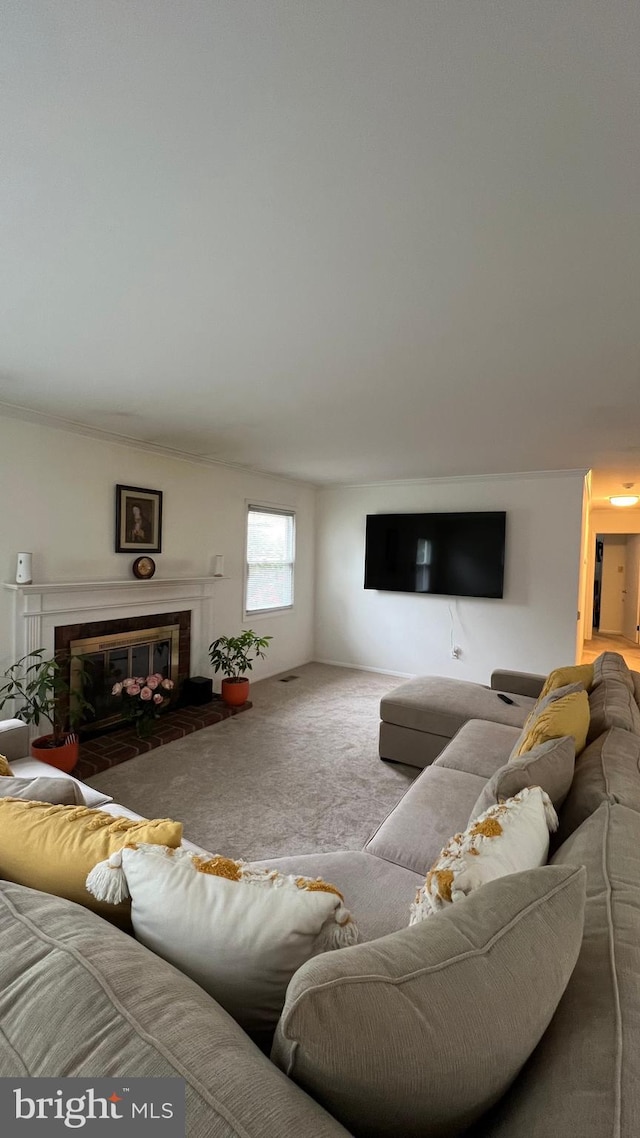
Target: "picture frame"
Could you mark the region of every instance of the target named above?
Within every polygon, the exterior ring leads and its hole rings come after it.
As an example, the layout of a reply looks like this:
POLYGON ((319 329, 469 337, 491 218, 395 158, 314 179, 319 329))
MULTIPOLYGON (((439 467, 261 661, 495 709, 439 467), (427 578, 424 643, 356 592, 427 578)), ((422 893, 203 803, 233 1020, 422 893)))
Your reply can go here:
POLYGON ((162 491, 125 485, 116 484, 116 516, 115 553, 143 552, 160 553, 162 546, 162 517, 163 495, 162 491))

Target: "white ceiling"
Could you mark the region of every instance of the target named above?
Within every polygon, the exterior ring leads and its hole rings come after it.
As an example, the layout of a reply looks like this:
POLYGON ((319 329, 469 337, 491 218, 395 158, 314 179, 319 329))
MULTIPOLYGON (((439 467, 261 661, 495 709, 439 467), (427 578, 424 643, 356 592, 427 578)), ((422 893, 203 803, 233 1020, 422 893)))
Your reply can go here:
POLYGON ((2 7, 2 129, 0 313, 0 400, 184 452, 321 482, 596 467, 640 483, 640 4, 635 0, 454 0, 4 0, 2 7))

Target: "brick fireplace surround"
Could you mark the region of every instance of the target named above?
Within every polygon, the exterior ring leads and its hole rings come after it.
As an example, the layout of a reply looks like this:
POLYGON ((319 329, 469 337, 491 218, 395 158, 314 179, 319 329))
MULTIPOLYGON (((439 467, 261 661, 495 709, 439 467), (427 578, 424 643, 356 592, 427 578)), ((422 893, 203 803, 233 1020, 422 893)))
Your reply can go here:
MULTIPOLYGON (((51 656, 56 648, 56 630, 62 626, 85 625, 100 621, 130 621, 135 617, 153 617, 189 610, 191 633, 190 661, 179 667, 186 674, 210 674, 208 646, 215 638, 214 594, 222 589, 221 604, 224 605, 226 578, 201 577, 164 579, 155 577, 149 581, 126 579, 98 582, 85 581, 4 585, 13 595, 13 660, 41 648, 51 656)), ((119 729, 82 745, 82 759, 77 771, 83 770, 85 778, 110 766, 219 721, 232 713, 219 701, 203 707, 172 710, 159 720, 159 730, 147 740, 139 740, 131 728, 119 729)), ((30 734, 34 738, 40 731, 32 727, 30 734)))
POLYGON ((139 738, 133 728, 123 728, 82 743, 79 763, 72 773, 82 781, 111 767, 148 752, 166 743, 173 742, 199 729, 210 726, 240 712, 250 709, 252 705, 250 700, 240 707, 228 707, 217 697, 212 703, 197 707, 184 707, 170 711, 158 719, 156 728, 152 735, 145 739, 139 738))

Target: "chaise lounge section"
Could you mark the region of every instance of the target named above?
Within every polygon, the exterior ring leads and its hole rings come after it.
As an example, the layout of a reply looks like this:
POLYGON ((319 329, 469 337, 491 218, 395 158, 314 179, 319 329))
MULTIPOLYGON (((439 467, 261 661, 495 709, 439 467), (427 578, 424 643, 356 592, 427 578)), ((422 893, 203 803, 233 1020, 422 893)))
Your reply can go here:
POLYGON ((492 674, 490 687, 471 682, 435 676, 419 677, 401 684, 381 700, 380 709, 379 758, 422 768, 434 761, 461 727, 471 718, 521 729, 541 690, 546 677, 533 674, 499 670, 492 674), (498 695, 506 694, 509 702, 501 700, 498 695))

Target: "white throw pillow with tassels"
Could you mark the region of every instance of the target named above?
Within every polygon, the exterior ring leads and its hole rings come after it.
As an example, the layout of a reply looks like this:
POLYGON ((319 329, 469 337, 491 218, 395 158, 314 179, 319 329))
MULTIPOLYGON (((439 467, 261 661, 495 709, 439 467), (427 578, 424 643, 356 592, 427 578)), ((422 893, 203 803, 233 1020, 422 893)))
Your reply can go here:
POLYGON ((193 979, 210 994, 249 1032, 276 1028, 290 978, 305 961, 320 952, 357 943, 357 930, 337 888, 323 881, 249 868, 245 863, 218 856, 204 859, 184 849, 172 850, 159 845, 141 844, 122 850, 94 868, 87 878, 87 890, 101 900, 116 903, 130 896, 132 922, 136 938, 193 979))
POLYGON ((557 829, 558 819, 547 792, 536 786, 525 788, 516 795, 490 807, 470 824, 466 831, 451 838, 431 868, 411 907, 410 926, 451 904, 459 901, 490 880, 545 865, 548 856, 549 834, 557 829))

